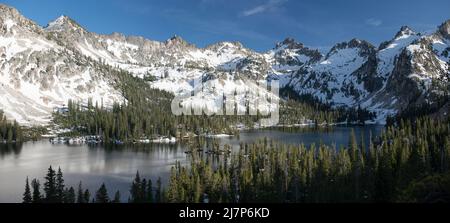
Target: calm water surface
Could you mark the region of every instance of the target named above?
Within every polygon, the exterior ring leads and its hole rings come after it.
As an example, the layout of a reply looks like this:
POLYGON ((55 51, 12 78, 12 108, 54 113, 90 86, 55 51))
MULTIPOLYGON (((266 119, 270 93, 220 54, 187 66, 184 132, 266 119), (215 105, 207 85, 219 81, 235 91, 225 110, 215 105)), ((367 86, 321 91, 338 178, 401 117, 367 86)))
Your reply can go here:
MULTIPOLYGON (((152 179, 154 186, 158 177, 162 177, 162 183, 166 184, 171 167, 178 161, 182 164, 189 164, 189 157, 183 152, 187 149, 184 144, 168 145, 127 146, 112 148, 83 146, 53 145, 47 141, 27 142, 20 146, 12 145, 0 145, 0 202, 20 202, 24 190, 25 178, 40 178, 41 184, 44 182, 43 178, 49 166, 60 167, 63 171, 66 185, 72 186, 76 189, 80 180, 85 188, 89 188, 92 195, 104 181, 112 197, 117 189, 121 191, 122 199, 126 201, 129 195, 129 186, 138 169, 143 177, 152 179)), ((336 127, 332 131, 322 132, 311 131, 301 132, 285 132, 277 130, 259 130, 244 132, 238 137, 220 138, 220 145, 228 144, 238 147, 241 142, 249 143, 265 138, 290 144, 303 144, 308 145, 321 142, 330 145, 335 144, 339 146, 348 144, 349 136, 352 128, 346 127, 336 127)), ((370 133, 377 135, 382 130, 382 126, 367 126, 365 127, 354 127, 358 140, 362 133, 367 143, 370 133)))

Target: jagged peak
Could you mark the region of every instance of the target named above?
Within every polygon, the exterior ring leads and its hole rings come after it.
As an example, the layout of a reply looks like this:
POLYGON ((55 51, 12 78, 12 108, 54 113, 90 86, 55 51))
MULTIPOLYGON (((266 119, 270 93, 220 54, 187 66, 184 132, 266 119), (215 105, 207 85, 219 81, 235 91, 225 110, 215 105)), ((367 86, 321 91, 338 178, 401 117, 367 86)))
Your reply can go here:
POLYGON ((410 27, 406 26, 402 26, 395 36, 394 39, 397 39, 411 36, 412 35, 416 35, 416 31, 415 33, 410 27))
POLYGON ((80 26, 77 22, 66 15, 61 15, 56 19, 49 23, 45 28, 46 31, 58 31, 77 30, 84 30, 84 28, 80 26))
POLYGON ((381 42, 379 46, 378 47, 378 51, 384 50, 385 49, 391 44, 397 41, 402 39, 406 39, 411 37, 420 35, 407 26, 402 26, 398 32, 396 34, 393 39, 387 41, 381 42))
POLYGON ((236 41, 222 41, 206 46, 206 49, 214 50, 226 48, 235 48, 240 49, 244 48, 242 44, 240 42, 236 41))
POLYGON ((5 4, 0 3, 0 17, 2 21, 10 20, 18 22, 21 21, 30 21, 30 20, 24 17, 18 10, 13 7, 9 6, 5 4))
POLYGON ((2 16, 2 17, 6 15, 6 16, 13 15, 20 15, 20 14, 17 9, 14 8, 5 4, 1 3, 0 4, 0 16, 2 16))
POLYGON ((438 31, 444 38, 449 39, 450 39, 450 19, 446 21, 440 25, 438 31))
POLYGON ((62 15, 58 17, 58 18, 48 24, 62 24, 68 22, 69 18, 69 17, 65 15, 62 15))
POLYGON ((40 26, 39 26, 33 21, 25 17, 16 9, 12 7, 5 4, 0 3, 0 26, 6 25, 7 31, 9 31, 12 27, 16 25, 21 27, 21 29, 23 29, 35 32, 40 32, 41 28, 40 26))
POLYGON ((21 16, 19 12, 16 9, 6 5, 0 3, 0 25, 4 24, 8 27, 10 27, 14 24, 19 20, 21 16))
POLYGON ((173 36, 167 40, 166 39, 166 44, 179 44, 182 43, 180 44, 188 43, 186 41, 179 36, 177 35, 175 35, 173 36))
POLYGON ((334 45, 330 51, 347 48, 374 48, 374 46, 370 43, 368 41, 362 40, 355 38, 354 38, 347 42, 336 43, 338 44, 334 45))
POLYGON ((298 42, 293 38, 291 37, 287 37, 281 42, 277 43, 276 47, 275 47, 276 49, 284 47, 290 49, 296 49, 303 48, 304 46, 302 43, 298 42))
POLYGON ((350 46, 351 47, 355 47, 360 45, 364 43, 366 41, 362 40, 361 40, 357 38, 355 38, 351 39, 348 43, 350 46))
POLYGON ((179 36, 177 35, 172 36, 172 37, 165 41, 165 45, 168 46, 183 46, 188 47, 193 45, 189 43, 179 36))
POLYGON ((371 54, 375 53, 375 48, 372 44, 367 41, 354 38, 347 42, 342 42, 337 44, 333 46, 327 54, 326 56, 327 58, 331 55, 335 53, 340 50, 350 48, 358 48, 359 50, 359 54, 362 56, 367 56, 371 54))

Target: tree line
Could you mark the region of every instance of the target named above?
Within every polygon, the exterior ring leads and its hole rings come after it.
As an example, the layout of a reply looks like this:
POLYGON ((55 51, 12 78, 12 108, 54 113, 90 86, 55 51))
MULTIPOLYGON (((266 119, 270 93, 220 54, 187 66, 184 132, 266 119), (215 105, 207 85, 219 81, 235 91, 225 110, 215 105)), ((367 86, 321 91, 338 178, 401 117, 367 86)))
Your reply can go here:
POLYGON ((318 98, 310 94, 303 94, 299 95, 291 86, 287 86, 279 90, 281 97, 285 99, 285 101, 280 112, 280 120, 282 124, 296 124, 307 119, 313 121, 316 125, 323 124, 345 123, 350 124, 360 124, 364 125, 366 121, 370 121, 376 118, 376 113, 364 109, 359 105, 355 108, 350 108, 342 106, 334 108, 332 104, 323 102, 318 98))
MULTIPOLYGON (((38 179, 33 179, 30 184, 28 177, 26 179, 25 186, 25 190, 23 194, 22 201, 24 203, 77 203, 81 204, 86 203, 118 203, 122 202, 120 191, 116 191, 113 197, 110 197, 106 185, 103 183, 93 195, 88 189, 83 189, 82 181, 79 184, 77 190, 72 187, 65 186, 63 174, 60 168, 56 171, 50 166, 45 177, 45 181, 42 185, 38 179)), ((156 187, 152 186, 152 181, 140 177, 138 172, 130 187, 130 197, 128 198, 128 202, 133 203, 158 203, 162 202, 162 194, 163 194, 160 177, 156 183, 156 187)))

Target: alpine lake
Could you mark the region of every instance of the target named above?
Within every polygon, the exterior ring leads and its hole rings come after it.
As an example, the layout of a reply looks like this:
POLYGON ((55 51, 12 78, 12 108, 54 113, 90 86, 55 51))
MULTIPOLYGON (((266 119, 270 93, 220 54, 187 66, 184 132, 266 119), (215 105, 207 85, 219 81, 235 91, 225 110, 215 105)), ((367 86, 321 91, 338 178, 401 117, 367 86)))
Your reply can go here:
MULTIPOLYGON (((192 156, 187 153, 188 149, 187 143, 183 142, 165 144, 157 143, 107 146, 80 144, 82 145, 52 144, 48 139, 34 142, 27 142, 20 144, 0 144, 0 203, 21 202, 26 177, 30 179, 37 178, 42 183, 49 166, 62 169, 66 185, 76 188, 81 180, 83 184, 83 188, 88 189, 92 192, 96 191, 102 183, 106 185, 111 198, 118 189, 124 201, 128 200, 131 183, 138 170, 142 177, 153 180, 153 185, 160 176, 163 186, 167 185, 171 169, 178 161, 182 165, 189 165, 192 156)), ((249 130, 241 132, 238 136, 205 138, 205 149, 213 140, 222 147, 227 144, 232 146, 234 152, 239 149, 241 143, 250 143, 265 139, 292 145, 304 144, 306 146, 322 144, 339 147, 348 145, 352 128, 359 142, 363 135, 364 143, 368 144, 370 136, 374 137, 380 134, 384 127, 380 125, 367 125, 365 126, 338 126, 325 130, 319 130, 309 127, 293 128, 288 130, 282 129, 249 130)))

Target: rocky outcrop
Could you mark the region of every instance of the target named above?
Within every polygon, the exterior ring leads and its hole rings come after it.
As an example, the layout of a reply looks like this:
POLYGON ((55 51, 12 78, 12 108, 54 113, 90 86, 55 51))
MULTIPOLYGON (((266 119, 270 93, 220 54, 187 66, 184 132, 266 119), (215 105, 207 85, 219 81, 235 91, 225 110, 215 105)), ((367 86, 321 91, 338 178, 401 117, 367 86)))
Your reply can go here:
POLYGON ((447 20, 447 21, 440 25, 438 29, 439 34, 443 36, 445 38, 449 40, 450 40, 450 20, 447 20))

